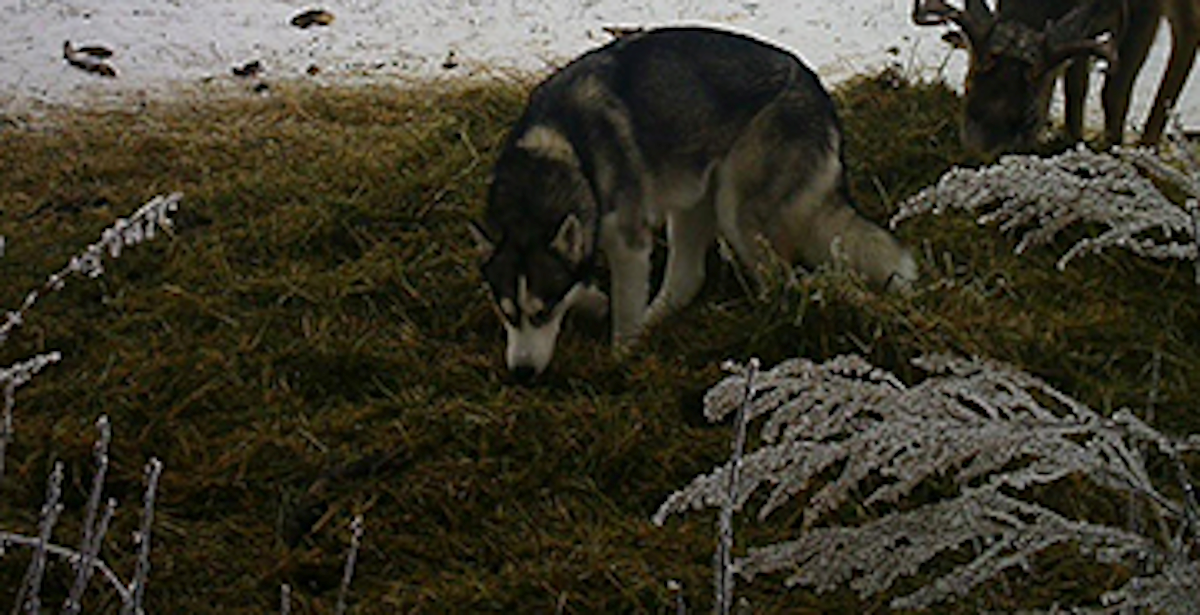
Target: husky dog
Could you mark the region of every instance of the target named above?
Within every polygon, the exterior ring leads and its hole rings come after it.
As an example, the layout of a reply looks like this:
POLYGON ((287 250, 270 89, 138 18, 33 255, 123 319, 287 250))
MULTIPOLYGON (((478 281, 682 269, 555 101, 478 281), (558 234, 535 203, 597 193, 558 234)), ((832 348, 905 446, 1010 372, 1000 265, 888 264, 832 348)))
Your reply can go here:
POLYGON ((838 258, 881 288, 906 288, 917 276, 911 255, 885 230, 861 217, 852 206, 845 179, 840 125, 832 101, 814 73, 791 53, 744 35, 705 28, 668 28, 630 34, 576 59, 535 88, 524 111, 503 146, 494 170, 483 226, 471 226, 483 253, 482 275, 490 289, 507 333, 506 364, 518 380, 529 381, 548 367, 565 313, 575 305, 611 311, 613 348, 619 351, 636 341, 649 325, 691 302, 705 279, 705 254, 719 233, 754 278, 771 257, 769 248, 785 261, 815 266, 838 258), (649 293, 654 233, 665 221, 669 248, 663 282, 652 302, 649 293), (611 301, 596 287, 597 258, 602 252, 611 274, 611 301))

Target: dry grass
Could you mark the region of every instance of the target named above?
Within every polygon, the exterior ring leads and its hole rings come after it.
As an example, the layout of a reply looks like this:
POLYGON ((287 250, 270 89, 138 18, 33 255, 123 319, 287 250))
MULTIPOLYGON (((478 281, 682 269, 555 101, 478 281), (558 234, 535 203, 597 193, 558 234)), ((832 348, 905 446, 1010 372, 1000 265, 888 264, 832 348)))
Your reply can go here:
MULTIPOLYGON (((280 583, 291 583, 299 612, 332 612, 352 515, 364 513, 367 531, 352 594, 353 612, 667 612, 672 608, 666 580, 680 580, 695 613, 708 609, 714 528, 702 515, 656 530, 648 518, 667 493, 726 455, 728 429, 704 425, 698 403, 724 358, 826 357, 852 351, 909 378, 908 358, 937 349, 981 354, 1018 364, 1098 408, 1144 404, 1153 386, 1145 368, 1157 352, 1163 358, 1157 424, 1169 431, 1198 431, 1193 398, 1200 383, 1200 301, 1189 268, 1146 263, 1121 254, 1085 259, 1058 274, 1051 249, 1016 259, 1010 240, 961 218, 917 220, 899 234, 922 254, 927 286, 911 298, 879 297, 836 275, 813 276, 758 303, 743 295, 732 268, 720 262, 701 299, 623 365, 610 360, 602 324, 571 320, 547 382, 535 388, 512 386, 502 373, 502 336, 480 285, 465 221, 480 213, 489 167, 506 127, 518 114, 528 82, 518 81, 410 89, 277 87, 265 98, 156 105, 139 113, 74 113, 34 127, 0 127, 0 234, 10 239, 0 266, 0 306, 9 307, 110 222, 156 193, 179 190, 186 195, 176 237, 132 250, 99 281, 74 283, 38 306, 23 331, 0 350, 0 366, 42 350, 61 349, 66 359, 20 392, 10 467, 0 486, 0 519, 8 530, 32 531, 45 477, 55 459, 68 463, 68 511, 57 539, 72 544, 90 473, 91 423, 106 412, 116 428, 109 491, 123 502, 105 551, 118 569, 127 570, 143 461, 154 454, 165 462, 149 594, 155 613, 266 612, 276 607, 280 583)), ((953 119, 959 102, 941 85, 911 84, 889 73, 850 83, 840 90, 853 180, 864 210, 877 220, 960 158, 953 119)), ((1040 605, 1114 581, 1114 571, 1094 570, 1081 578, 1075 559, 1040 561, 1033 575, 987 591, 957 610, 1040 605)), ((812 596, 760 579, 744 593, 763 612, 879 611, 885 603, 857 604, 850 595, 812 596)), ((27 557, 13 553, 0 560, 0 605, 10 605, 27 557)), ((782 528, 747 527, 742 536, 760 542, 782 528)), ((113 606, 94 588, 88 602, 97 613, 113 606)), ((1080 504, 1113 515, 1112 504, 1095 498, 1080 504)), ((62 563, 49 576, 68 578, 62 563)))

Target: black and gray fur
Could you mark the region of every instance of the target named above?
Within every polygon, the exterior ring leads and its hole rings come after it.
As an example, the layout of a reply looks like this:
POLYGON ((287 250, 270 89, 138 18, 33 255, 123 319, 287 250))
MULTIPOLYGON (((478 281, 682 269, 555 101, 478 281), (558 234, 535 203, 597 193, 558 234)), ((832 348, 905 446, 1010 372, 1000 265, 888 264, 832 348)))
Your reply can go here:
POLYGON ((747 36, 704 28, 667 28, 626 36, 580 57, 538 85, 504 145, 497 161, 483 225, 475 230, 485 255, 482 273, 495 298, 508 335, 506 364, 522 380, 538 375, 549 363, 563 316, 570 307, 584 304, 601 311, 609 301, 596 287, 597 256, 603 253, 611 274, 612 337, 615 349, 627 348, 653 323, 692 301, 705 278, 705 253, 720 233, 752 275, 769 259, 760 236, 781 258, 814 266, 839 257, 879 287, 905 287, 917 277, 912 256, 887 232, 859 215, 852 206, 844 175, 841 128, 832 101, 814 73, 790 53, 747 36), (651 302, 649 284, 653 234, 665 221, 669 248, 664 283, 651 302))

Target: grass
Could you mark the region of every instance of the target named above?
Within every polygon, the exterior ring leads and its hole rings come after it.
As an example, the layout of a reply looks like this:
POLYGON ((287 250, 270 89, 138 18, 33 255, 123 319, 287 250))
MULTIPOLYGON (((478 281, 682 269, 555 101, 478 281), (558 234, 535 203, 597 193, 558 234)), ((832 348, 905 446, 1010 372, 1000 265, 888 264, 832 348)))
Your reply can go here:
MULTIPOLYGON (((101 412, 110 415, 115 431, 108 492, 123 503, 103 551, 118 570, 129 571, 143 464, 153 454, 164 461, 148 602, 155 613, 262 613, 277 608, 280 583, 290 583, 298 612, 332 612, 353 514, 364 513, 367 528, 351 595, 352 612, 668 612, 674 608, 667 580, 680 580, 692 612, 705 612, 711 601, 712 519, 700 514, 656 529, 648 518, 669 492, 727 456, 729 429, 705 424, 700 412, 701 394, 719 378, 722 359, 761 356, 767 365, 800 354, 817 360, 852 351, 911 380, 910 357, 944 349, 1013 362, 1099 409, 1144 405, 1155 387, 1146 371, 1156 355, 1162 360, 1155 424, 1171 433, 1200 431, 1194 400, 1200 383, 1200 300, 1190 266, 1150 263, 1120 253, 1081 259, 1059 274, 1054 249, 1014 257, 1012 239, 956 216, 907 222, 898 234, 922 256, 923 286, 912 298, 879 296, 838 275, 818 274, 757 301, 746 296, 732 267, 718 261, 701 299, 622 364, 609 357, 605 324, 570 319, 547 381, 535 388, 513 386, 502 372, 502 334, 481 287, 466 221, 480 215, 491 161, 531 82, 508 79, 487 83, 325 88, 278 85, 269 96, 152 104, 138 113, 80 111, 0 128, 0 233, 9 239, 0 267, 0 305, 9 308, 120 215, 160 192, 186 194, 175 237, 132 249, 97 281, 76 281, 39 304, 26 325, 0 352, 2 366, 44 350, 62 350, 64 361, 18 392, 15 441, 0 489, 0 519, 6 529, 32 533, 45 479, 56 459, 67 463, 66 510, 56 540, 72 545, 90 478, 92 423, 101 412)), ((877 220, 962 158, 954 122, 959 102, 949 89, 884 72, 839 87, 852 181, 863 211, 877 220)), ((947 610, 1040 606, 1116 583, 1121 571, 1078 568, 1079 560, 1057 552, 1032 569, 947 610)), ((762 612, 873 612, 887 603, 787 591, 769 577, 739 589, 762 612)), ((11 604, 28 556, 17 551, 0 559, 0 605, 11 604)), ((741 528, 742 545, 787 534, 786 523, 741 528)), ((94 613, 113 610, 111 597, 94 587, 85 603, 94 613)), ((1076 503, 1098 515, 1120 514, 1098 497, 1076 503)), ((56 561, 48 578, 70 579, 65 564, 56 561)))

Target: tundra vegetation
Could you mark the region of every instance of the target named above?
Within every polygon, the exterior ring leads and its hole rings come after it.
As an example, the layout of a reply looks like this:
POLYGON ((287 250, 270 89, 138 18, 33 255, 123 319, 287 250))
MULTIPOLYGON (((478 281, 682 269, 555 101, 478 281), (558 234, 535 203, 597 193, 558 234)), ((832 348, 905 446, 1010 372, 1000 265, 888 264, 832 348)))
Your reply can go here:
MULTIPOLYGON (((185 193, 170 234, 122 255, 100 278, 75 280, 39 301, 0 349, 0 367, 58 350, 62 355, 15 391, 11 437, 0 482, 0 531, 36 537, 49 478, 62 471, 55 543, 81 545, 96 471, 97 418, 111 426, 103 494, 119 501, 100 554, 126 581, 135 575, 147 459, 160 459, 145 607, 150 612, 262 613, 279 610, 283 586, 292 612, 622 612, 707 611, 713 604, 714 517, 690 512, 656 527, 651 517, 670 493, 729 458, 730 424, 709 425, 704 416, 706 392, 723 380, 722 362, 759 356, 765 369, 800 356, 817 365, 852 353, 908 388, 931 379, 917 357, 981 357, 1036 379, 1103 417, 1133 415, 1166 435, 1200 432, 1196 406, 1200 378, 1200 301, 1191 261, 1108 249, 1055 267, 1065 251, 1105 229, 1090 218, 1060 228, 1053 244, 1014 253, 1023 239, 954 211, 906 220, 897 232, 920 256, 924 277, 911 296, 880 295, 836 269, 798 278, 780 269, 763 297, 748 295, 738 272, 713 253, 713 274, 695 305, 659 327, 639 350, 618 363, 610 356, 603 324, 570 318, 553 368, 539 387, 516 387, 506 380, 500 336, 477 273, 473 242, 465 225, 482 207, 488 168, 533 79, 501 77, 485 82, 343 87, 274 86, 265 97, 200 97, 153 103, 138 111, 100 110, 4 118, 0 202, 0 306, 11 309, 121 216, 158 194, 185 193)), ((865 213, 880 223, 963 159, 955 119, 960 102, 949 89, 889 70, 836 87, 853 189, 865 213)), ((1070 542, 1052 545, 934 607, 941 612, 1007 611, 1093 603, 1148 572, 1122 562, 1094 559, 1070 542)), ((848 582, 781 590, 788 570, 737 582, 736 596, 760 612, 878 612, 972 559, 968 546, 945 550, 877 593, 848 582)), ((1041 511, 1098 525, 1129 528, 1131 513, 1150 524, 1152 506, 1082 472, 1049 487, 1032 485, 1041 511)), ((882 487, 867 477, 823 520, 862 526, 954 495, 954 474, 933 475, 895 501, 869 496, 882 487)), ((766 520, 732 515, 733 559, 747 555, 742 547, 796 540, 811 514, 799 497, 766 520)), ((1188 458, 1147 454, 1145 472, 1163 502, 1183 502, 1188 458)), ((0 605, 16 605, 36 550, 10 545, 0 559, 0 605)), ((68 559, 49 557, 41 573, 40 603, 56 609, 77 577, 68 559)), ((82 598, 85 612, 118 612, 119 593, 94 580, 82 598)), ((1160 180, 1162 193, 1181 203, 1186 193, 1160 180)))

